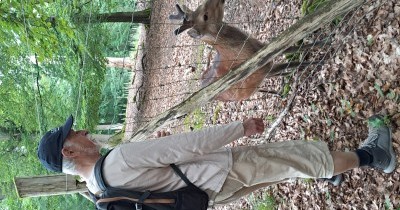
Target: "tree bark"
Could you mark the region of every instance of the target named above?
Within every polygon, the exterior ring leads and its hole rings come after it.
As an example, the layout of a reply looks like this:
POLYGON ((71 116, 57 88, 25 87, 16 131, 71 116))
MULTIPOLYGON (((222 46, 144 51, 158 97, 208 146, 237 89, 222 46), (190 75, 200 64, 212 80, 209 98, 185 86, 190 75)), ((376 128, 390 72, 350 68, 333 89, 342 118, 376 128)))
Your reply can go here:
POLYGON ((115 57, 107 57, 106 59, 107 61, 106 66, 109 67, 121 68, 125 69, 129 71, 132 71, 132 68, 134 64, 132 60, 128 57, 121 58, 115 57))
POLYGON ((231 71, 223 77, 206 87, 194 93, 186 100, 167 111, 159 115, 154 119, 140 128, 137 132, 132 135, 129 141, 134 141, 143 140, 158 128, 177 118, 186 114, 198 107, 203 105, 214 98, 217 95, 223 91, 227 90, 230 86, 252 74, 258 69, 270 62, 283 51, 320 27, 334 20, 339 15, 346 13, 359 6, 365 1, 363 0, 331 0, 317 10, 313 13, 301 19, 285 31, 264 47, 251 58, 238 67, 231 71))
POLYGON ((89 21, 92 22, 102 22, 100 23, 109 22, 124 22, 135 23, 150 24, 150 21, 151 13, 150 9, 144 9, 146 10, 131 12, 117 12, 113 13, 95 14, 90 15, 88 14, 79 15, 75 17, 75 21, 80 22, 89 23, 89 21))
POLYGON ((96 130, 122 130, 123 126, 123 124, 107 124, 105 125, 97 125, 95 129, 96 130))

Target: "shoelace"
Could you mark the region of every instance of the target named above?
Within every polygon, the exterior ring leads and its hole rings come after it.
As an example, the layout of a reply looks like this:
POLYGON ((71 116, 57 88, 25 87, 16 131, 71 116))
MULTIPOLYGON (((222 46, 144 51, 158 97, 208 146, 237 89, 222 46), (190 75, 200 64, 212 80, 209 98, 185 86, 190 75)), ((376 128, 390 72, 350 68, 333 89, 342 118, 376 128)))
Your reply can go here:
POLYGON ((369 134, 366 140, 362 145, 361 147, 371 148, 377 146, 377 141, 376 141, 378 137, 378 133, 376 128, 371 128, 369 132, 369 134))

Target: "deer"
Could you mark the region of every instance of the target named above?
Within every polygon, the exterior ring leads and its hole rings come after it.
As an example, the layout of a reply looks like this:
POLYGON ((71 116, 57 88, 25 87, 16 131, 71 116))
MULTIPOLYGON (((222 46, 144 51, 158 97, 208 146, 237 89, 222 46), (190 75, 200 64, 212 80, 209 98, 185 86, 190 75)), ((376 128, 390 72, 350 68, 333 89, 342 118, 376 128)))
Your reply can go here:
MULTIPOLYGON (((169 17, 170 20, 179 20, 183 22, 180 25, 173 33, 177 36, 188 29, 187 34, 194 39, 199 39, 211 46, 218 52, 213 59, 213 64, 208 66, 201 76, 201 88, 203 88, 227 74, 231 70, 238 66, 243 62, 250 58, 258 51, 266 45, 239 29, 223 22, 225 0, 207 0, 193 11, 184 5, 176 4, 177 14, 171 14, 169 17)), ((279 76, 284 76, 290 74, 286 69, 302 66, 318 63, 319 62, 295 62, 279 64, 274 65, 273 61, 269 63, 257 70, 246 78, 236 83, 228 89, 218 95, 213 99, 221 101, 241 101, 249 99, 252 94, 258 90, 259 85, 263 82, 264 78, 279 76)), ((292 47, 287 49, 284 53, 296 52, 299 47, 292 47)), ((315 45, 309 44, 301 49, 306 49, 315 45)))

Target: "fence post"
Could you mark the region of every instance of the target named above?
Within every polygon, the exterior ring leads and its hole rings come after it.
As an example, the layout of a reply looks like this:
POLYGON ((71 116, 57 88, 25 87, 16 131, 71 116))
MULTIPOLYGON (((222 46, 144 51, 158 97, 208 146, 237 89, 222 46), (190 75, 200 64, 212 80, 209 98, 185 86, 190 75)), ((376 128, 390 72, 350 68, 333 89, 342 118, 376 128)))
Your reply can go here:
POLYGON ((60 174, 55 175, 51 175, 31 177, 15 177, 14 182, 18 196, 21 198, 45 196, 60 195, 76 193, 87 192, 87 188, 85 182, 78 182, 72 175, 60 174))

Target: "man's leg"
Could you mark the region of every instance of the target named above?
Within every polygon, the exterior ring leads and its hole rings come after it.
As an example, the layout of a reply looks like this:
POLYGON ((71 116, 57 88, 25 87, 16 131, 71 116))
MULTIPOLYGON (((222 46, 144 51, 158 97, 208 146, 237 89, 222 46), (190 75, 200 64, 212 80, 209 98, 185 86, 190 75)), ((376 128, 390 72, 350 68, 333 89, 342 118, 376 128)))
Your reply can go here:
POLYGON ((353 169, 359 167, 359 159, 356 153, 354 152, 331 152, 331 153, 333 160, 334 166, 334 170, 333 174, 336 175, 340 174, 351 169, 353 169))
POLYGON ((253 190, 283 181, 288 178, 303 177, 328 178, 335 174, 339 174, 348 170, 362 166, 368 166, 379 169, 387 173, 394 171, 396 164, 396 156, 393 149, 390 129, 385 125, 381 116, 374 116, 369 119, 369 132, 368 137, 359 148, 354 152, 330 152, 324 143, 320 142, 289 141, 258 146, 233 148, 233 167, 224 186, 216 199, 216 203, 222 203, 236 199, 245 194, 250 192, 249 189, 253 190))
POLYGON ((369 133, 367 138, 359 148, 354 152, 331 152, 334 164, 334 175, 342 173, 348 170, 362 166, 369 166, 381 170, 386 173, 391 173, 395 169, 396 163, 396 155, 393 150, 391 134, 390 128, 385 124, 382 116, 376 115, 369 118, 368 123, 369 129, 369 133))
POLYGON ((283 142, 270 143, 265 145, 237 147, 232 148, 232 155, 233 163, 232 168, 220 192, 216 194, 215 203, 220 204, 235 200, 257 189, 279 183, 291 178, 310 178, 321 177, 328 178, 332 177, 334 165, 333 161, 326 143, 319 141, 287 141, 283 142))

